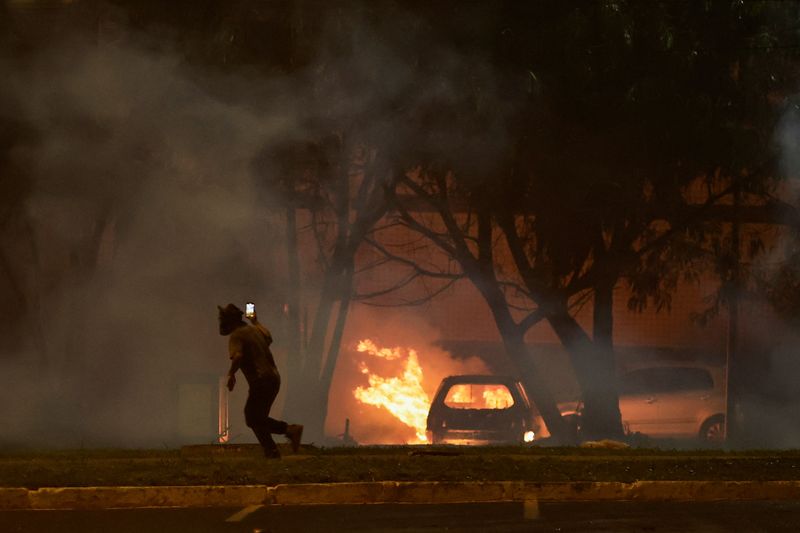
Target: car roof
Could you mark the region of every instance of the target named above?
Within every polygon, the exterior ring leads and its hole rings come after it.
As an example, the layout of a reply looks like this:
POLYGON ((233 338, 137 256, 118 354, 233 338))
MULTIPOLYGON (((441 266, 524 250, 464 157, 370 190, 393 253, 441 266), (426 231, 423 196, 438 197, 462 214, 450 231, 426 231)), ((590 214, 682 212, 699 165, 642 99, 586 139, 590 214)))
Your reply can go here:
POLYGON ((698 368, 707 370, 712 372, 722 370, 723 366, 707 364, 703 362, 691 361, 665 360, 667 361, 661 361, 641 362, 624 365, 619 371, 626 373, 631 371, 654 368, 698 368))
POLYGON ((519 380, 511 376, 503 375, 477 374, 466 374, 462 375, 456 375, 448 376, 441 381, 449 385, 463 383, 486 384, 513 384, 518 382, 519 380))

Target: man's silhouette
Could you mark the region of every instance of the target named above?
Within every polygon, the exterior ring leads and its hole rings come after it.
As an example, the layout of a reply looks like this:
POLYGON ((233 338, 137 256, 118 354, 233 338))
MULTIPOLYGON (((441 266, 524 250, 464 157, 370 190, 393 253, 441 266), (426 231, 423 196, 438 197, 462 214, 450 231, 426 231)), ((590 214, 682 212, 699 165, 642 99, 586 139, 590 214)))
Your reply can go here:
POLYGON ((246 324, 242 319, 243 312, 233 304, 228 304, 225 308, 219 307, 219 331, 222 336, 230 335, 229 342, 229 355, 231 362, 227 383, 228 389, 232 391, 236 382, 235 374, 240 368, 249 385, 249 391, 244 410, 246 425, 252 429, 268 458, 280 458, 280 453, 270 434, 283 434, 291 441, 292 450, 296 452, 299 448, 303 430, 303 425, 290 424, 269 417, 269 412, 280 388, 280 376, 269 347, 272 342, 271 334, 265 327, 259 324, 255 315, 251 319, 252 325, 246 324))

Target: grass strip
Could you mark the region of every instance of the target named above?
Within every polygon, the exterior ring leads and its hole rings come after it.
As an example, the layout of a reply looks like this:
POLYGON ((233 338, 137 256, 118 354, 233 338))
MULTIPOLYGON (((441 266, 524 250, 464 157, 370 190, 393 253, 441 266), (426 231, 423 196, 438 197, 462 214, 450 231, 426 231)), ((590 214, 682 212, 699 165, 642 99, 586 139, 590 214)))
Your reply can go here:
POLYGON ((253 446, 222 448, 209 446, 176 450, 100 450, 22 451, 0 454, 0 486, 34 488, 49 486, 117 486, 229 484, 233 485, 362 481, 480 481, 521 480, 537 482, 671 480, 800 480, 800 451, 725 452, 708 450, 666 451, 662 450, 591 450, 576 448, 535 449, 516 447, 494 448, 374 447, 320 449, 306 447, 296 456, 287 451, 282 460, 267 460, 260 456, 258 448, 253 446))

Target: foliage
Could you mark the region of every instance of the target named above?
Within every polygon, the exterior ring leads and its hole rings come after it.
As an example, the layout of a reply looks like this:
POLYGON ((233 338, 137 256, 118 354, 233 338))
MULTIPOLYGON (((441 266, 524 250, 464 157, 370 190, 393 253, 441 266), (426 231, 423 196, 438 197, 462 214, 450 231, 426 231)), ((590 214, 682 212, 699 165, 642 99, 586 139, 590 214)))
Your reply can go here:
POLYGON ((704 245, 725 239, 715 209, 740 193, 753 198, 768 192, 779 169, 772 134, 780 117, 781 96, 795 81, 797 6, 768 3, 713 2, 703 3, 664 3, 602 2, 579 7, 554 3, 506 4, 476 38, 491 52, 472 63, 468 75, 457 69, 442 71, 454 93, 427 104, 441 120, 420 121, 422 153, 417 154, 403 188, 440 218, 434 222, 413 214, 411 204, 397 197, 403 223, 422 234, 461 266, 461 272, 437 272, 438 277, 468 275, 494 308, 522 306, 533 320, 521 319, 514 327, 527 326, 546 316, 573 354, 578 378, 586 393, 598 383, 598 356, 585 353, 611 344, 611 295, 599 310, 598 291, 627 278, 633 293, 628 307, 641 311, 652 301, 658 310, 670 308, 671 295, 681 280, 697 280, 702 269, 714 268, 725 279, 733 279, 724 249, 708 250, 704 245), (588 290, 595 293, 595 345, 565 313, 567 302, 582 302, 588 290), (481 218, 500 229, 507 251, 500 260, 492 227, 481 224, 481 218), (505 293, 501 299, 488 287, 501 288, 505 293))

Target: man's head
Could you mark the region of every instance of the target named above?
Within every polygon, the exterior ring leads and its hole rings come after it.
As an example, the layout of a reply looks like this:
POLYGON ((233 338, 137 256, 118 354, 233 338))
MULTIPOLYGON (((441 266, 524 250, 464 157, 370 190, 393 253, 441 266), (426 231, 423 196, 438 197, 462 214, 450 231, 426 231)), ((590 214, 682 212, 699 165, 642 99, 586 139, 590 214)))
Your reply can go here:
POLYGON ((224 336, 229 334, 239 327, 245 325, 244 321, 242 319, 243 311, 233 304, 231 303, 223 307, 218 306, 219 316, 219 334, 224 336))

